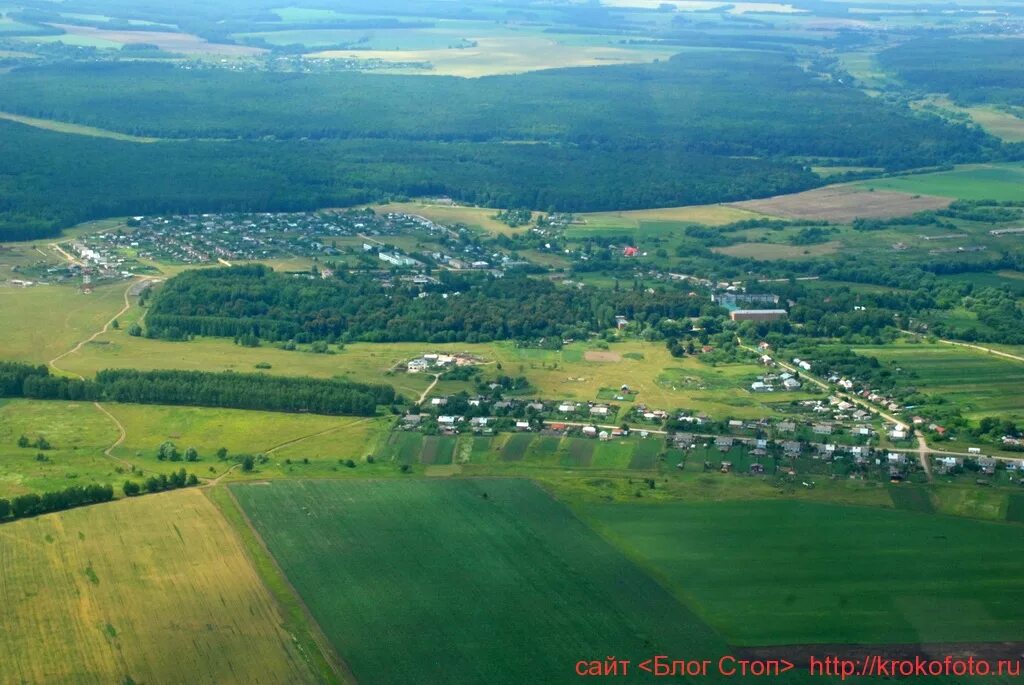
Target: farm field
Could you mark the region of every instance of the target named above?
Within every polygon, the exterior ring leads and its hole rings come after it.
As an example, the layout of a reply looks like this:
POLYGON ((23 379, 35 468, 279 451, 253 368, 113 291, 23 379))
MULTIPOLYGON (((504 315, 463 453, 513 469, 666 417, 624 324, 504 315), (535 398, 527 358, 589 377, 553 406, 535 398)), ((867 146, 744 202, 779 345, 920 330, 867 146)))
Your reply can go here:
POLYGON ((912 193, 932 194, 968 200, 994 199, 999 201, 1016 200, 1024 200, 1024 164, 1018 163, 966 165, 952 171, 879 179, 859 182, 860 188, 871 187, 878 189, 912 193))
POLYGON ((573 45, 536 35, 518 36, 493 36, 476 38, 474 47, 397 50, 329 50, 309 53, 308 57, 316 59, 356 58, 367 60, 377 59, 387 62, 428 62, 432 68, 428 70, 394 68, 393 72, 456 76, 474 78, 494 75, 515 74, 546 69, 649 62, 667 58, 679 50, 657 46, 637 46, 631 47, 573 45))
POLYGON ((923 392, 940 396, 960 407, 964 415, 973 419, 988 415, 997 415, 1018 421, 1024 418, 1024 363, 1018 362, 981 352, 943 344, 928 345, 906 344, 854 348, 859 353, 876 357, 881 361, 894 363, 901 368, 916 372, 920 378, 914 382, 923 392))
POLYGON ((574 663, 595 654, 645 655, 685 647, 687 653, 712 658, 725 648, 720 639, 651 579, 542 490, 525 480, 300 481, 230 486, 237 499, 337 651, 359 682, 418 683, 560 683, 574 678, 574 663))
POLYGON ((87 45, 119 48, 124 45, 139 44, 149 44, 158 46, 162 50, 196 56, 241 57, 263 54, 264 50, 252 47, 208 42, 197 36, 179 32, 153 31, 109 30, 84 26, 65 24, 53 24, 54 27, 64 30, 66 35, 44 37, 45 39, 75 45, 87 45))
POLYGON ((626 228, 637 229, 642 228, 644 224, 661 222, 718 225, 760 217, 760 214, 726 205, 705 205, 628 211, 585 213, 576 216, 583 224, 571 226, 569 230, 573 232, 588 229, 619 229, 626 228))
POLYGON ((506 224, 493 218, 500 210, 487 208, 459 205, 437 204, 426 201, 413 201, 415 202, 392 203, 370 206, 377 214, 389 212, 413 214, 421 216, 435 222, 449 225, 461 223, 471 228, 494 234, 510 234, 524 231, 527 227, 512 228, 506 224))
POLYGON ((1019 610, 1024 591, 1016 561, 1024 552, 1024 528, 900 511, 789 501, 752 501, 719 503, 662 503, 640 506, 614 504, 577 506, 584 518, 626 550, 633 559, 667 583, 677 595, 697 605, 707 620, 735 645, 965 642, 1017 640, 1024 630, 1024 613, 1019 610))
POLYGON ((845 184, 764 199, 733 203, 728 206, 789 219, 821 219, 840 223, 849 222, 856 218, 889 218, 909 215, 922 211, 943 208, 951 203, 950 197, 936 197, 944 194, 937 189, 933 191, 885 184, 872 181, 856 185, 845 184), (866 185, 883 191, 867 193, 866 185))
POLYGON ((0 597, 5 610, 5 637, 0 642, 0 655, 6 682, 55 682, 86 685, 105 683, 193 683, 214 685, 231 681, 270 685, 317 682, 290 637, 281 627, 281 615, 247 559, 238 537, 200 490, 186 490, 81 509, 2 525, 0 553, 5 571, 0 597))
POLYGON ((812 245, 789 245, 757 242, 739 243, 727 247, 713 248, 715 252, 736 257, 749 258, 766 261, 777 260, 793 260, 810 259, 839 252, 843 246, 839 241, 829 241, 824 243, 812 245))

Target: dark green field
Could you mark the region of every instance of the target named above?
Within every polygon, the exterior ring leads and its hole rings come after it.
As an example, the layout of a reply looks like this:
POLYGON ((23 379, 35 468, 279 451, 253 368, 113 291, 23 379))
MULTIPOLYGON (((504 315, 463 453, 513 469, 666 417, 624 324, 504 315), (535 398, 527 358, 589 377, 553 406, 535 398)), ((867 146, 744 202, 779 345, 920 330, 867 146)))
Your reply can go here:
POLYGON ((907 512, 788 501, 759 501, 704 504, 598 505, 583 508, 583 517, 614 538, 633 556, 700 609, 702 614, 734 644, 765 645, 844 643, 898 643, 1019 640, 1024 633, 1024 585, 1019 562, 1024 554, 1024 527, 907 512))
POLYGON ((361 482, 299 481, 231 487, 234 493, 331 642, 361 683, 472 684, 566 683, 576 681, 575 662, 615 655, 633 660, 662 653, 714 659, 726 649, 720 638, 614 547, 593 532, 545 492, 525 480, 488 480, 361 482))

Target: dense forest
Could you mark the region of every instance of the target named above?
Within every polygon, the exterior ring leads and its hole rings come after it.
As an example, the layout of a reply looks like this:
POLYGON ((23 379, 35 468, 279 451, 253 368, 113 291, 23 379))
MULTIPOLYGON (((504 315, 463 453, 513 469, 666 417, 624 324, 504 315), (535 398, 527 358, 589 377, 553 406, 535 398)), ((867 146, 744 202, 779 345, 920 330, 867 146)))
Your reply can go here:
POLYGON ((327 141, 190 141, 144 144, 54 133, 0 120, 0 240, 24 240, 55 235, 60 229, 87 220, 123 215, 212 211, 294 211, 371 202, 385 198, 448 195, 474 205, 572 211, 698 204, 798 191, 819 184, 817 176, 796 163, 680 152, 667 147, 591 151, 579 146, 483 144, 365 140, 327 141))
POLYGON ((963 39, 943 38, 921 38, 882 52, 877 59, 884 68, 894 72, 910 85, 931 93, 946 93, 962 104, 995 103, 999 104, 1024 105, 1024 42, 1019 38, 994 39, 990 38, 963 39))
POLYGON ((978 131, 910 111, 802 69, 787 55, 740 51, 689 54, 660 63, 557 70, 473 79, 348 73, 318 74, 186 70, 165 64, 97 63, 18 69, 0 76, 0 110, 163 138, 163 142, 148 144, 54 133, 0 121, 0 240, 44 236, 80 221, 114 215, 201 211, 285 211, 352 204, 396 197, 447 195, 471 204, 562 211, 590 211, 711 203, 799 191, 822 183, 809 167, 816 161, 892 169, 986 159, 1003 154, 999 142, 978 131))
POLYGON ((285 412, 305 412, 330 415, 375 415, 378 405, 391 404, 397 398, 392 386, 352 383, 347 381, 224 372, 107 370, 99 372, 93 381, 51 375, 46 367, 12 363, 0 363, 0 397, 23 397, 37 399, 108 401, 128 403, 201 406, 285 412))
POLYGON ((515 274, 497 279, 487 276, 463 276, 443 272, 440 284, 421 289, 398 286, 385 288, 373 278, 353 273, 327 280, 298 278, 259 265, 189 271, 169 280, 156 297, 146 317, 147 334, 171 339, 191 335, 234 337, 252 335, 267 340, 328 340, 466 342, 553 337, 584 337, 589 333, 615 326, 616 315, 653 324, 663 318, 679 318, 700 315, 710 304, 679 289, 659 289, 654 291, 577 289, 515 274))

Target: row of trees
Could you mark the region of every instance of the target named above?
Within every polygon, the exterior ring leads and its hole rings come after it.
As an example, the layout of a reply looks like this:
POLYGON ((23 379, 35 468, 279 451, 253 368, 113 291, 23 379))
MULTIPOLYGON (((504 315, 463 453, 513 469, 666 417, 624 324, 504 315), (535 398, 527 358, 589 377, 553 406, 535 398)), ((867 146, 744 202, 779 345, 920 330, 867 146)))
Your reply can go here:
POLYGON ((23 518, 61 511, 81 506, 110 501, 114 498, 113 486, 93 484, 86 486, 71 486, 62 490, 42 493, 42 495, 31 493, 18 496, 10 500, 0 498, 0 521, 23 518))
POLYGON ((484 276, 443 274, 440 284, 425 287, 426 297, 420 297, 421 289, 398 286, 386 289, 370 276, 346 273, 340 278, 321 280, 296 279, 260 265, 188 271, 168 281, 158 294, 147 316, 148 335, 172 339, 193 335, 227 337, 254 336, 267 340, 393 342, 397 341, 484 342, 495 340, 579 337, 616 326, 616 315, 653 324, 665 318, 678 319, 699 315, 706 301, 679 288, 660 288, 652 292, 633 290, 613 291, 569 288, 546 281, 512 274, 500 279, 484 276))
POLYGON ((148 477, 143 484, 128 480, 123 485, 123 491, 126 497, 134 497, 144 493, 155 493, 199 485, 199 478, 194 474, 187 473, 183 468, 170 474, 161 474, 148 477))
POLYGON ((51 376, 45 367, 6 363, 0 366, 0 396, 79 401, 110 401, 128 403, 219 407, 284 412, 305 412, 332 415, 374 416, 377 406, 394 403, 396 397, 393 386, 353 383, 340 380, 274 376, 228 372, 107 370, 99 372, 94 381, 51 376))

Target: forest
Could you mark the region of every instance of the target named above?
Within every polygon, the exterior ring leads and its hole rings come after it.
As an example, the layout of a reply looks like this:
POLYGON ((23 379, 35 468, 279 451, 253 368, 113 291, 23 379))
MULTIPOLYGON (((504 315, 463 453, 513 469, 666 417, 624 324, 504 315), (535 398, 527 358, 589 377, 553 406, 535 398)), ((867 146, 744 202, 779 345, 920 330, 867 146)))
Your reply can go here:
POLYGON ((789 55, 739 51, 691 53, 659 63, 566 69, 472 79, 349 73, 317 74, 187 70, 167 64, 91 63, 19 68, 0 76, 0 110, 155 137, 162 142, 147 144, 56 133, 0 121, 0 240, 47 236, 81 221, 116 215, 200 211, 293 211, 406 197, 446 195, 474 205, 574 212, 712 203, 794 192, 823 184, 809 166, 817 162, 895 169, 1006 157, 1008 148, 980 131, 870 97, 855 88, 804 70, 789 55))
POLYGON ((252 335, 263 340, 309 342, 316 340, 385 342, 406 341, 453 342, 487 342, 497 340, 534 340, 547 337, 578 338, 615 326, 615 316, 656 324, 660 319, 697 316, 713 305, 678 288, 660 288, 651 293, 640 290, 580 290, 513 273, 497 279, 489 276, 442 274, 440 284, 421 289, 396 285, 386 289, 376 280, 363 274, 347 274, 328 280, 296 278, 259 265, 187 271, 169 280, 156 295, 146 318, 147 335, 178 340, 189 335, 232 337, 252 335))
POLYGON ((912 86, 928 92, 949 94, 959 103, 967 105, 985 103, 1024 105, 1024 47, 1019 39, 920 38, 880 53, 878 59, 882 66, 897 73, 899 77, 912 86))
POLYGON ((92 381, 51 375, 46 367, 7 362, 0 364, 0 397, 84 401, 107 401, 127 403, 197 406, 289 412, 305 412, 329 415, 375 416, 378 405, 389 405, 397 399, 392 386, 352 383, 347 381, 226 372, 101 370, 92 381))

